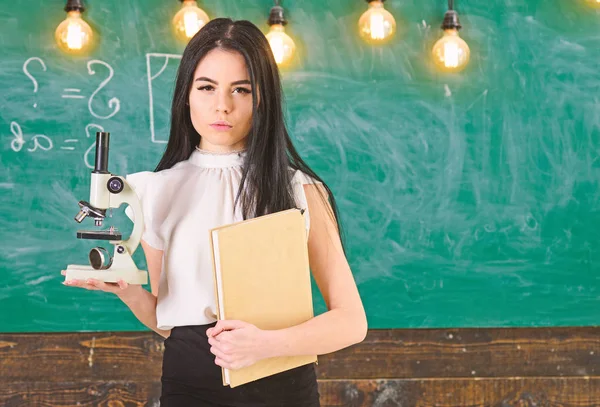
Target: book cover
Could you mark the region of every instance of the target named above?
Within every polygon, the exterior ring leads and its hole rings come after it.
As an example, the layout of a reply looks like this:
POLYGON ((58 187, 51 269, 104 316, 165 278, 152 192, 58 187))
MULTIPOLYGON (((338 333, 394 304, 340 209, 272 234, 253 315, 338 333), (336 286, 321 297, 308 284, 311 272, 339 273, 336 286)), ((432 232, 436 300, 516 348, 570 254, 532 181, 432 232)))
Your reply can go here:
MULTIPOLYGON (((213 272, 217 304, 218 320, 241 320, 252 324, 263 330, 273 330, 286 328, 306 322, 314 316, 311 287, 306 231, 303 210, 291 209, 212 229, 210 235, 213 257, 213 272)), ((277 357, 262 360, 249 367, 233 370, 222 368, 224 385, 234 387, 300 366, 317 362, 317 355, 307 356, 277 357)))

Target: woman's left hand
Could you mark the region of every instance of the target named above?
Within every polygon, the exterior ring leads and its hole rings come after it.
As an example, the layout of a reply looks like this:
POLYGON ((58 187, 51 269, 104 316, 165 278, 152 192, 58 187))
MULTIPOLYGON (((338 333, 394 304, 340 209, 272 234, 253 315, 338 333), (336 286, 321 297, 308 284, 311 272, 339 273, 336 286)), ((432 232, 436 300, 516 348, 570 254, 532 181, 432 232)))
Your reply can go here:
POLYGON ((262 359, 268 358, 268 347, 266 339, 267 331, 262 330, 251 324, 242 321, 234 320, 220 320, 214 327, 207 330, 208 341, 211 346, 210 351, 216 356, 215 363, 220 366, 228 369, 235 370, 250 366, 262 359))

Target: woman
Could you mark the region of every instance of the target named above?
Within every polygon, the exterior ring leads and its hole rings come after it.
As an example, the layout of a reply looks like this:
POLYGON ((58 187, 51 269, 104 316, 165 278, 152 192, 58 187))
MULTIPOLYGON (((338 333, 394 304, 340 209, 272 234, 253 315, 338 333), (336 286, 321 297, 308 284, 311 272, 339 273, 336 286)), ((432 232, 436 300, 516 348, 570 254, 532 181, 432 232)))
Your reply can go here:
POLYGON ((236 369, 251 365, 262 359, 276 356, 330 353, 362 341, 367 331, 365 312, 341 243, 335 202, 328 187, 301 159, 292 144, 284 123, 279 73, 268 42, 260 30, 250 22, 216 18, 198 32, 185 48, 179 68, 173 100, 170 137, 164 154, 155 171, 132 174, 126 177, 141 199, 146 227, 142 241, 151 281, 151 293, 140 286, 130 286, 123 282, 109 284, 94 280, 70 281, 68 285, 115 293, 145 325, 166 338, 163 362, 161 406, 320 406, 314 365, 307 365, 234 388, 222 386, 221 367, 236 369), (208 236, 209 228, 295 207, 306 209, 309 257, 312 272, 329 310, 302 324, 281 330, 266 331, 243 321, 217 321, 208 236))

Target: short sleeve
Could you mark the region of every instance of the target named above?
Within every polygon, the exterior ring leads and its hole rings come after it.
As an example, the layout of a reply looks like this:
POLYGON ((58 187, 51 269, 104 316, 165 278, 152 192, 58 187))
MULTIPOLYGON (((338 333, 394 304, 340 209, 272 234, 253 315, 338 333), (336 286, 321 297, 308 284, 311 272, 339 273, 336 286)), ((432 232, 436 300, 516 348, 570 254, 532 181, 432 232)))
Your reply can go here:
MULTIPOLYGON (((145 229, 142 235, 143 240, 156 249, 163 250, 164 247, 163 242, 158 233, 157 229, 158 225, 155 219, 156 207, 157 204, 156 199, 157 196, 155 179, 156 173, 148 171, 128 174, 125 178, 127 182, 133 189, 137 195, 141 203, 142 211, 144 218, 145 229)), ((131 206, 127 206, 124 213, 135 223, 135 217, 131 206)))
POLYGON ((304 185, 322 185, 321 182, 310 177, 300 170, 296 170, 292 178, 292 183, 295 200, 298 208, 306 210, 304 214, 306 227, 307 237, 310 230, 310 215, 306 196, 304 188, 304 185))

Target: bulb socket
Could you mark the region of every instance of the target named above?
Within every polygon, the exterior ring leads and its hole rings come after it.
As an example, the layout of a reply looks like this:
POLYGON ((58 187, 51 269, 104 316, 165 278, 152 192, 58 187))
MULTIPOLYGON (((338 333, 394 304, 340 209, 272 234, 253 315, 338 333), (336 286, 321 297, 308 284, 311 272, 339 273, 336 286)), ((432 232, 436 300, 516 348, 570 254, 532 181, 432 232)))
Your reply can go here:
POLYGON ((68 12, 73 11, 77 11, 82 12, 86 11, 82 0, 67 0, 66 7, 65 5, 64 11, 68 12))
POLYGON ((443 22, 441 26, 442 30, 453 29, 460 30, 462 27, 459 20, 458 13, 454 10, 448 10, 445 14, 443 22))
POLYGON ((277 5, 273 7, 272 6, 270 13, 270 15, 268 21, 268 25, 271 26, 277 24, 283 25, 283 26, 287 25, 287 20, 285 19, 283 7, 277 5))

